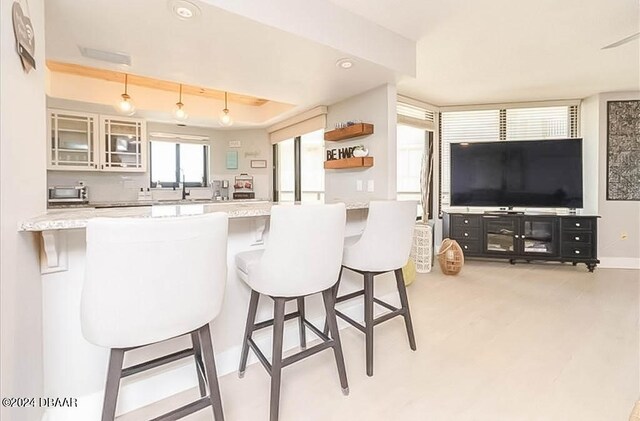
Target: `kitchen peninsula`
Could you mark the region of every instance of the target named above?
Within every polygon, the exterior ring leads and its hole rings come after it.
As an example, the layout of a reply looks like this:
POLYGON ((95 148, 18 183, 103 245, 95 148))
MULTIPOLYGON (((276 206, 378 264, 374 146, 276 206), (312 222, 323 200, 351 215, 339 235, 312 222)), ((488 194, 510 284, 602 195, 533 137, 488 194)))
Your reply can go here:
MULTIPOLYGON (((43 292, 43 311, 45 391, 46 396, 73 396, 78 398, 78 408, 49 408, 46 416, 48 421, 68 421, 98 419, 101 410, 108 350, 88 343, 82 336, 80 322, 80 301, 84 273, 86 246, 84 229, 90 219, 101 217, 168 218, 222 212, 229 214, 229 230, 227 256, 227 284, 222 312, 212 325, 213 340, 219 374, 223 375, 237 369, 245 315, 250 291, 237 275, 234 260, 238 252, 262 247, 267 236, 270 210, 274 203, 266 201, 231 202, 221 203, 143 206, 102 209, 88 208, 49 210, 46 214, 22 221, 18 230, 31 232, 42 237, 41 267, 43 292)), ((118 414, 127 412, 191 388, 197 386, 192 360, 185 359, 149 373, 142 373, 123 380, 118 410, 118 414)), ((180 350, 187 346, 187 338, 183 337, 170 342, 132 351, 125 361, 125 366, 180 350)), ((363 230, 368 203, 347 203, 347 235, 355 234, 363 230)), ((321 325, 324 315, 320 300, 309 299, 307 310, 309 319, 321 325)), ((259 308, 258 319, 271 318, 269 305, 259 308)), ((288 335, 291 342, 285 341, 285 349, 295 347, 297 335, 288 335)), ((267 331, 256 335, 256 341, 268 341, 267 331)), ((348 285, 351 280, 348 275, 343 278, 348 285)), ((190 268, 184 267, 184 274, 188 274, 190 268)), ((293 324, 288 328, 297 329, 293 324)))

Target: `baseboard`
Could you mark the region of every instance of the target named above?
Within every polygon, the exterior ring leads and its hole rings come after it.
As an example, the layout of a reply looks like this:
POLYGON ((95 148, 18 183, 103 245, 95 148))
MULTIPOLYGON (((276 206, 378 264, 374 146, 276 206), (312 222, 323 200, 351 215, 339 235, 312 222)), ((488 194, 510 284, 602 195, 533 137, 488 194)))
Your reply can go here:
POLYGON ((631 258, 609 257, 599 257, 600 262, 599 267, 602 268, 630 269, 640 269, 640 258, 631 258))

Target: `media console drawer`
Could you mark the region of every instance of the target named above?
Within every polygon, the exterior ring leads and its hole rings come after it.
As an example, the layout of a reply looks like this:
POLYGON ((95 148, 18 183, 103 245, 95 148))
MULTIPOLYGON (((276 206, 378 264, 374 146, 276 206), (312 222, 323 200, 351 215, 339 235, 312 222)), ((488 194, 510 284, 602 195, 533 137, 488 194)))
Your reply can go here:
POLYGON ((563 231, 562 236, 562 241, 566 243, 578 243, 591 244, 592 240, 592 232, 576 231, 563 231))
POLYGON ((592 247, 589 245, 582 245, 571 243, 562 243, 562 257, 569 258, 592 258, 592 247))
POLYGON ((452 221, 452 227, 480 227, 480 221, 481 215, 452 215, 451 219, 452 221))
POLYGON ((465 254, 468 253, 480 253, 481 251, 481 246, 479 241, 457 240, 456 240, 459 244, 465 254))
POLYGON ((562 218, 562 226, 563 230, 592 230, 592 220, 588 218, 562 218))
POLYGON ((452 238, 456 239, 465 240, 473 240, 480 241, 480 227, 463 226, 459 226, 455 225, 453 227, 452 238))

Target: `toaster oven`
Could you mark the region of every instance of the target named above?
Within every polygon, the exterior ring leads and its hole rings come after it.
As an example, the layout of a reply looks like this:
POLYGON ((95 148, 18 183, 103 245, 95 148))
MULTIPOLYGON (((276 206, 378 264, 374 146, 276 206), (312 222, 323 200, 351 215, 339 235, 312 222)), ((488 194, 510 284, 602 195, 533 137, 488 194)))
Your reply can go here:
POLYGON ((74 186, 59 186, 49 187, 48 192, 48 204, 73 203, 89 203, 87 186, 81 184, 74 186))

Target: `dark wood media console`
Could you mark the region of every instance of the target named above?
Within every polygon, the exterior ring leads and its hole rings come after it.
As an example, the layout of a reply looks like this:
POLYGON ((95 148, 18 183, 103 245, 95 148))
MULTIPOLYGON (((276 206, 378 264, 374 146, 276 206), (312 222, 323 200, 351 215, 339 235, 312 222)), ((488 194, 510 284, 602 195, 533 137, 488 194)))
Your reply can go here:
POLYGON ((574 266, 583 262, 591 273, 599 262, 597 255, 597 216, 545 214, 463 213, 443 213, 443 238, 450 238, 456 240, 462 248, 466 257, 491 258, 507 259, 513 264, 518 260, 532 261, 537 260, 563 262, 571 262, 574 266))

